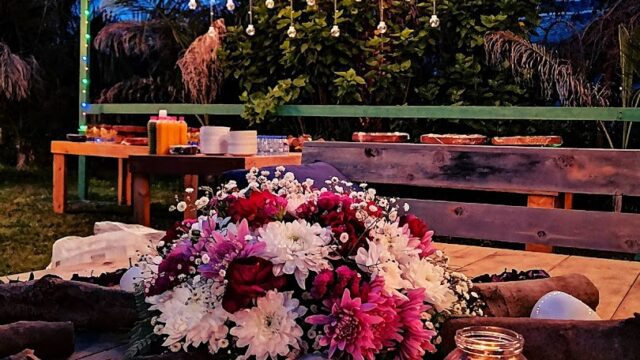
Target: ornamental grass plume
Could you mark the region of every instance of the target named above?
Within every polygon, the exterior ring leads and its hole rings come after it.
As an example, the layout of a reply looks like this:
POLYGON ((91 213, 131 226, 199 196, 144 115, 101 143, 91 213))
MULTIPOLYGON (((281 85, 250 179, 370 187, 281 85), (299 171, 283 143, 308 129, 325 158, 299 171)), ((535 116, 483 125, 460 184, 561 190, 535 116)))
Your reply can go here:
POLYGON ((11 52, 10 48, 5 44, 0 41, 0 95, 10 100, 22 100, 29 96, 34 81, 37 80, 37 74, 39 67, 33 56, 23 58, 11 52))
POLYGON ((222 43, 222 38, 226 32, 226 28, 223 19, 219 19, 213 22, 209 32, 196 38, 193 42, 176 63, 182 72, 182 81, 191 100, 196 103, 212 103, 216 97, 223 77, 223 73, 217 55, 222 43))

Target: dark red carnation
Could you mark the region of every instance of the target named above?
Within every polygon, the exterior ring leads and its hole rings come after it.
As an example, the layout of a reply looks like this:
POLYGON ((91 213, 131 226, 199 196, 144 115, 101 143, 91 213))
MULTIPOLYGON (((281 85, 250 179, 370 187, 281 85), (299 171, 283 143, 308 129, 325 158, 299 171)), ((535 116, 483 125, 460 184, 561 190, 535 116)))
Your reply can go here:
POLYGON ((287 202, 285 198, 275 195, 269 191, 252 191, 248 198, 234 198, 231 202, 228 209, 228 215, 236 222, 246 219, 252 228, 257 228, 271 221, 282 219, 286 211, 287 202))
POLYGON ((419 218, 412 214, 408 214, 400 217, 400 226, 407 224, 410 232, 412 236, 420 238, 424 237, 428 230, 428 225, 419 218))
POLYGON ((315 277, 311 291, 311 295, 318 300, 327 300, 332 301, 341 299, 345 289, 349 289, 350 293, 355 297, 359 297, 369 292, 368 284, 364 283, 362 276, 358 272, 343 265, 334 270, 323 270, 315 277))
POLYGON ((249 307, 254 299, 265 295, 267 291, 275 289, 281 290, 286 284, 286 278, 282 276, 273 276, 272 262, 256 257, 251 257, 247 258, 242 258, 232 261, 227 270, 227 276, 228 284, 222 300, 222 305, 224 309, 230 313, 249 307))
POLYGON ((341 197, 340 195, 330 191, 327 191, 320 194, 317 201, 318 207, 323 210, 331 210, 336 209, 341 202, 341 197))

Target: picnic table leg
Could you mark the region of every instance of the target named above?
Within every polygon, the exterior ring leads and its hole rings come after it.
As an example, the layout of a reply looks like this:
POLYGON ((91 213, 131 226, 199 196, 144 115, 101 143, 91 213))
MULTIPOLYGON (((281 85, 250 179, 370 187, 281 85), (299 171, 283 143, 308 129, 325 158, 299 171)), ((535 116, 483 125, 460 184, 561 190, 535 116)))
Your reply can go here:
POLYGON ((67 193, 66 174, 67 176, 66 157, 64 154, 53 154, 53 209, 55 213, 61 214, 65 212, 67 199, 67 193))
POLYGON ((185 189, 190 188, 194 189, 193 193, 189 194, 185 192, 184 200, 187 204, 187 209, 184 213, 184 218, 185 220, 197 218, 197 210, 195 202, 198 198, 198 192, 199 180, 198 175, 184 175, 184 185, 185 189))
POLYGON ((150 205, 151 201, 150 196, 150 182, 148 174, 133 173, 133 205, 134 219, 135 223, 150 227, 150 205))
POLYGON ((132 202, 132 198, 131 194, 132 188, 132 178, 127 159, 118 159, 118 205, 125 205, 130 206, 132 202))

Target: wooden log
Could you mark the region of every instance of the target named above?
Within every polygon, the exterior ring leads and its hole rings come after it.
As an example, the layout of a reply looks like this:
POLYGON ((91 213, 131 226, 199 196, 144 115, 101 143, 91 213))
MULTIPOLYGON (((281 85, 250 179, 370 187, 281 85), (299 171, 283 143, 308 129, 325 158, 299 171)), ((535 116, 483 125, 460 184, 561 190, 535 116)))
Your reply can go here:
POLYGON ((525 341, 524 350, 524 356, 529 360, 564 360, 568 359, 595 360, 637 359, 640 352, 640 343, 637 338, 640 333, 640 315, 636 314, 634 318, 623 320, 592 321, 550 320, 523 318, 468 318, 452 319, 444 324, 441 333, 443 341, 441 351, 446 354, 455 348, 454 336, 457 330, 469 326, 497 326, 512 330, 522 335, 525 341))
POLYGON ((85 328, 107 330, 131 327, 137 319, 134 294, 124 291, 81 282, 63 280, 52 276, 46 276, 38 280, 25 282, 0 285, 0 325, 20 321, 70 321, 78 328, 85 328))
POLYGON ((475 284, 473 290, 478 293, 487 305, 487 315, 494 317, 529 317, 536 302, 544 295, 552 291, 562 291, 579 299, 593 309, 597 308, 599 301, 599 291, 587 277, 579 273, 545 279, 518 281, 511 282, 475 284))
POLYGON ((25 349, 19 353, 9 356, 5 358, 2 358, 2 360, 40 360, 35 354, 33 350, 29 349, 25 349))
MULTIPOLYGON (((31 349, 39 357, 47 359, 54 358, 66 358, 74 352, 74 325, 70 322, 53 322, 31 321, 23 321, 0 326, 0 358, 13 355, 17 354, 26 349, 31 349)), ((26 359, 28 355, 24 354, 26 359)))

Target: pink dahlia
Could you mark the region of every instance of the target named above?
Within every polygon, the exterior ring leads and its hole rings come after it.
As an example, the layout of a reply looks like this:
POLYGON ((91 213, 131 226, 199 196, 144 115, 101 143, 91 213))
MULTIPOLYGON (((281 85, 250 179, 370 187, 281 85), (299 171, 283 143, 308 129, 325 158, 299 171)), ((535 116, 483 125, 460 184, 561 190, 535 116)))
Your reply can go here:
MULTIPOLYGON (((392 348, 402 341, 403 337, 400 333, 402 326, 401 318, 397 308, 397 302, 395 297, 391 296, 384 291, 384 281, 381 277, 378 277, 370 283, 371 290, 362 298, 368 302, 377 305, 369 314, 375 315, 384 319, 382 323, 374 324, 372 328, 374 339, 373 341, 377 351, 379 351, 385 348, 392 348)), ((372 352, 371 357, 376 355, 372 352)))
POLYGON ((398 314, 403 325, 402 330, 402 335, 403 339, 399 345, 399 352, 396 359, 401 360, 415 360, 422 359, 426 351, 434 352, 436 350, 431 340, 437 333, 431 330, 426 329, 421 319, 421 314, 429 309, 423 302, 424 296, 424 289, 418 288, 419 289, 409 290, 407 294, 407 300, 396 296, 398 314))
POLYGON ((320 346, 329 346, 329 358, 332 358, 336 350, 344 351, 352 356, 354 360, 361 360, 365 359, 374 360, 373 354, 376 349, 374 342, 373 326, 384 321, 382 317, 370 314, 377 305, 370 303, 363 303, 360 298, 352 298, 348 289, 346 289, 343 294, 341 301, 337 301, 333 303, 332 310, 330 315, 317 315, 309 316, 306 320, 307 323, 317 325, 324 325, 324 334, 320 339, 320 346))

